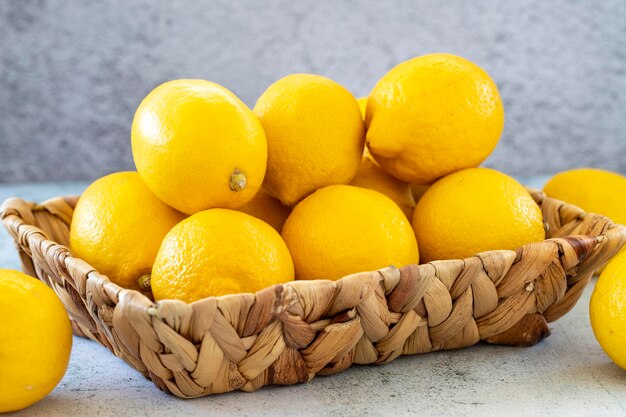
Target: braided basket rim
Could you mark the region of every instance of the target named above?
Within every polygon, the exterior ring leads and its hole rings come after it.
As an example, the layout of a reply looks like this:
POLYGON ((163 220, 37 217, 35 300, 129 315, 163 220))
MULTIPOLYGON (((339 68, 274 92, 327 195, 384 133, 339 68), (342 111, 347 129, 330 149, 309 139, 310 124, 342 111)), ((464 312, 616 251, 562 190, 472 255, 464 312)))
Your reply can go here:
POLYGON ((265 385, 307 382, 317 374, 327 375, 339 372, 354 363, 386 363, 401 355, 468 346, 483 340, 492 343, 531 346, 549 333, 546 322, 556 320, 573 307, 595 270, 619 251, 626 241, 626 228, 603 216, 591 213, 533 190, 529 191, 544 213, 550 239, 526 245, 514 251, 489 251, 461 260, 449 260, 353 274, 336 281, 298 281, 272 286, 253 294, 241 294, 207 298, 190 304, 175 300, 152 301, 140 292, 119 287, 84 261, 71 255, 67 237, 72 213, 78 197, 60 197, 38 204, 15 198, 7 199, 0 209, 0 217, 16 244, 25 272, 43 281, 55 290, 68 311, 76 334, 98 341, 165 391, 186 398, 236 390, 253 391, 265 385))

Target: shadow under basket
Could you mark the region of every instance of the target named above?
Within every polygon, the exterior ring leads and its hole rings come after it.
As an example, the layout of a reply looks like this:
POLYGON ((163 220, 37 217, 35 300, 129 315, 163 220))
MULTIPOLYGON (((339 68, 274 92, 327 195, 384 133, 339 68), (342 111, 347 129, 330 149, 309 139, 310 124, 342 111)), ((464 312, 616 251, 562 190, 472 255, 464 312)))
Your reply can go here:
POLYGON ((531 191, 543 213, 548 240, 523 246, 515 251, 501 250, 485 252, 463 260, 448 260, 350 275, 337 281, 297 281, 270 287, 256 293, 207 298, 190 304, 175 300, 154 302, 138 291, 124 289, 111 282, 83 260, 73 257, 68 247, 69 229, 77 197, 57 198, 38 204, 14 198, 6 200, 0 212, 3 223, 16 242, 24 271, 49 285, 59 296, 71 317, 74 333, 98 341, 161 388, 183 399, 236 390, 251 391, 270 384, 285 385, 306 382, 315 376, 338 373, 353 364, 383 364, 403 355, 470 346, 482 340, 490 343, 520 346, 530 346, 549 334, 547 323, 558 319, 573 307, 594 272, 616 253, 626 241, 626 228, 602 216, 585 212, 576 207, 531 191))

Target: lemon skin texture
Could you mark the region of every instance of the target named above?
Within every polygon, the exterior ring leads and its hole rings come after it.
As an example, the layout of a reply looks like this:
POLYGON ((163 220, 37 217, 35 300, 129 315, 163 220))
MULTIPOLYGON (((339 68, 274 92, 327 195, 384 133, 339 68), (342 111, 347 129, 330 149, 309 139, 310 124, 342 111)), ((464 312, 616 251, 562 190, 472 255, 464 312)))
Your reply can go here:
POLYGON ((61 380, 68 366, 72 344, 72 332, 69 318, 61 302, 53 291, 39 280, 17 271, 0 269, 0 413, 16 411, 28 407, 48 395, 61 380))
POLYGON ((377 191, 346 185, 333 185, 319 190, 306 198, 295 207, 284 225, 282 235, 293 257, 297 279, 328 279, 335 280, 356 272, 371 271, 392 265, 398 267, 419 263, 419 251, 410 223, 399 207, 390 199, 377 191))
POLYGON ((605 353, 620 367, 626 370, 626 252, 622 252, 609 263, 598 279, 590 301, 590 319, 594 334, 605 353))
POLYGON ((355 186, 374 190, 382 193, 395 202, 403 211, 409 220, 412 218, 415 202, 411 188, 409 184, 394 177, 381 168, 377 162, 372 158, 370 153, 366 149, 357 174, 350 184, 355 186))
POLYGON ((74 211, 70 232, 70 247, 73 255, 84 260, 115 283, 125 288, 139 290, 138 280, 142 275, 149 274, 162 240, 172 227, 185 218, 183 214, 165 204, 150 191, 137 172, 119 172, 104 177, 91 184, 82 194, 74 211))
POLYGON ((285 243, 276 230, 266 223, 250 215, 229 209, 210 209, 191 216, 174 227, 164 239, 157 255, 151 277, 151 286, 155 300, 168 299, 177 299, 187 302, 191 302, 211 296, 220 296, 230 294, 255 292, 272 285, 291 281, 294 277, 293 261, 285 243))
POLYGON ((264 188, 270 195, 280 200, 284 205, 292 206, 316 190, 329 185, 349 183, 357 173, 364 148, 364 125, 357 101, 351 93, 339 84, 325 77, 309 74, 292 74, 275 82, 260 96, 254 108, 254 113, 258 116, 265 131, 268 143, 268 165, 264 188))
POLYGON ((251 215, 267 223, 280 233, 285 222, 291 211, 288 207, 284 206, 280 201, 270 196, 262 190, 260 190, 251 201, 238 210, 251 215))
POLYGON ((462 259, 484 251, 505 249, 514 250, 525 244, 546 239, 541 210, 524 187, 512 178, 500 172, 485 168, 471 168, 451 174, 434 183, 424 194, 416 205, 412 222, 422 257, 423 262, 447 259, 462 259))
POLYGON ((217 84, 202 80, 174 80, 160 85, 147 95, 138 107, 133 120, 131 132, 132 153, 137 170, 150 189, 167 204, 187 214, 214 207, 239 208, 253 198, 263 182, 267 161, 267 142, 262 128, 258 120, 247 106, 229 90, 217 84))
POLYGON ((449 54, 437 53, 414 58, 398 65, 380 79, 368 97, 365 122, 367 126, 366 143, 371 153, 384 169, 401 180, 411 183, 430 184, 439 178, 459 170, 478 166, 491 154, 499 140, 504 126, 504 111, 496 84, 483 69, 464 58, 449 54))

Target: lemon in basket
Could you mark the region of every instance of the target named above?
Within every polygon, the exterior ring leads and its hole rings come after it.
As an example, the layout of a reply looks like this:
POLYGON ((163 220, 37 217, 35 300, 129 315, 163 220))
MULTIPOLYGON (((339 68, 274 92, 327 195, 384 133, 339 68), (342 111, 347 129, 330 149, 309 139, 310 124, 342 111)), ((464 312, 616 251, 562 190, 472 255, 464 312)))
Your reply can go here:
POLYGON ((146 186, 137 172, 120 172, 105 176, 94 182, 83 192, 74 211, 70 231, 70 247, 73 255, 84 260, 115 283, 125 288, 140 289, 137 281, 143 274, 149 274, 161 242, 167 232, 185 216, 167 205, 155 196, 146 186))
POLYGON ((238 210, 242 212, 249 214, 266 222, 280 233, 285 222, 291 211, 288 207, 284 206, 281 202, 267 194, 264 190, 260 190, 251 201, 238 210))
POLYGON ((347 184, 356 175, 363 152, 364 142, 364 125, 357 101, 350 92, 336 82, 322 76, 307 74, 293 74, 274 82, 259 98, 254 109, 266 133, 268 145, 268 164, 264 187, 268 193, 290 207, 317 189, 331 184, 347 184))
POLYGON ((419 262, 418 247, 410 223, 399 207, 390 199, 377 191, 346 185, 333 185, 319 190, 306 198, 295 207, 284 225, 282 235, 293 257, 297 279, 328 279, 335 280, 352 273, 375 270, 392 265, 399 267, 419 262))
POLYGON ((261 125, 250 109, 229 90, 212 82, 201 80, 174 80, 161 85, 148 94, 138 107, 132 124, 131 135, 133 157, 138 171, 150 189, 165 202, 180 211, 188 214, 214 207, 239 208, 252 199, 261 185, 265 174, 267 159, 267 142, 261 125))
POLYGON ((415 205, 415 201, 412 193, 411 186, 407 183, 394 177, 381 168, 377 162, 372 157, 366 148, 357 174, 350 184, 359 187, 375 190, 384 194, 395 202, 402 210, 410 221, 415 205))
POLYGON ((431 54, 412 59, 396 66, 380 79, 368 97, 366 113, 367 136, 366 140, 370 151, 383 168, 398 178, 411 183, 429 184, 441 177, 461 169, 475 167, 482 163, 495 148, 504 126, 504 111, 497 87, 485 71, 466 59, 451 54, 431 54))
POLYGON ((258 291, 271 285, 288 282, 294 279, 294 269, 292 260, 286 245, 276 230, 266 223, 245 213, 226 209, 211 209, 194 214, 174 227, 163 240, 153 267, 150 283, 155 299, 177 299, 187 302, 192 302, 206 297, 258 291))
POLYGON ((544 240, 545 234, 541 210, 523 186, 512 178, 500 172, 485 168, 471 168, 451 174, 435 182, 424 194, 416 205, 412 223, 416 234, 422 257, 425 262, 447 259, 462 259, 483 251, 503 249, 513 250, 527 243, 544 240))
POLYGON ((53 390, 63 377, 69 362, 72 343, 72 331, 68 316, 61 302, 53 291, 39 280, 17 271, 7 270, 0 270, 0 413, 15 411, 25 408, 40 400, 53 390))
POLYGON ((609 263, 598 279, 591 298, 589 307, 591 324, 596 338, 604 351, 617 365, 626 370, 626 252, 622 252, 609 263))

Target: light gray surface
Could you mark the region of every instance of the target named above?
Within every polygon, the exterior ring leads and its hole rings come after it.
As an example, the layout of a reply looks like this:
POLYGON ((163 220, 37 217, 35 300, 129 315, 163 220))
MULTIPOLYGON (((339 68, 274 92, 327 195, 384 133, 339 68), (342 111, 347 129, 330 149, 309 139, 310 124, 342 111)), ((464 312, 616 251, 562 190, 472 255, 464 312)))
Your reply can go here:
MULTIPOLYGON (((441 416, 611 416, 626 415, 626 372, 611 362, 595 340, 588 320, 588 305, 592 284, 574 309, 558 322, 551 324, 552 335, 532 348, 516 348, 481 345, 455 351, 440 352, 399 358, 385 366, 357 366, 331 377, 320 377, 307 384, 287 387, 268 387, 254 393, 232 393, 191 400, 181 400, 157 390, 152 384, 103 347, 91 341, 75 338, 69 370, 59 386, 45 399, 14 416, 99 416, 229 416, 240 417, 255 415, 278 417, 299 415, 358 416, 394 415, 441 416)), ((0 186, 0 200, 16 195, 36 201, 59 195, 77 194, 85 187, 83 183, 0 186)), ((0 268, 18 268, 18 260, 6 233, 0 235, 0 268)), ((538 189, 546 178, 533 178, 522 182, 538 189)))
POLYGON ((12 181, 93 179, 109 172, 132 167, 129 140, 130 125, 135 108, 148 91, 166 80, 185 77, 209 79, 230 88, 251 106, 268 84, 291 72, 314 72, 333 78, 359 96, 368 94, 378 78, 393 66, 413 56, 439 51, 461 54, 484 67, 498 83, 506 108, 506 124, 503 139, 487 164, 516 175, 526 172, 546 173, 582 165, 626 172, 626 52, 626 3, 622 0, 595 2, 559 0, 547 2, 540 0, 465 2, 368 1, 229 1, 137 0, 129 1, 1 0, 0 11, 0 182, 12 181))

